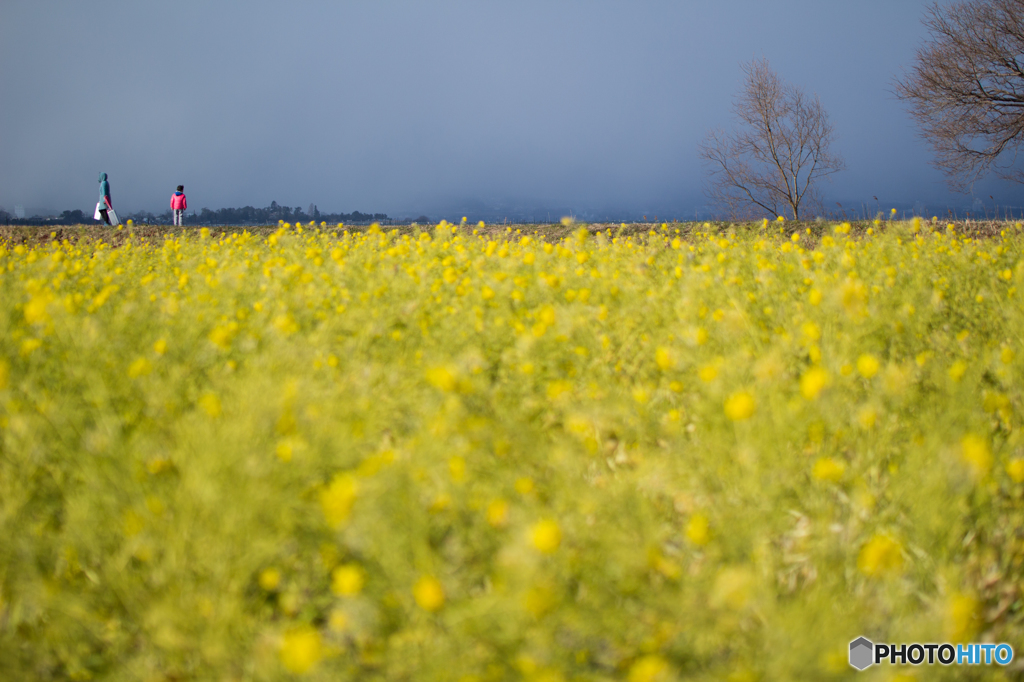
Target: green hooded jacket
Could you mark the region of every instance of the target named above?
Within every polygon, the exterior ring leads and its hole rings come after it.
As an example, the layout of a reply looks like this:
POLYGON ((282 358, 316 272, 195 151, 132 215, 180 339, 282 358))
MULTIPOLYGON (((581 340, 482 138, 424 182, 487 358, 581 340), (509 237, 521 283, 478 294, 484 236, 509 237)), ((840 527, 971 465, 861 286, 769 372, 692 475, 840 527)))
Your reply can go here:
MULTIPOLYGON (((104 197, 110 200, 110 189, 109 184, 107 181, 107 174, 102 172, 99 174, 100 192, 99 199, 100 203, 104 203, 104 197)), ((112 206, 112 201, 108 204, 112 206)))

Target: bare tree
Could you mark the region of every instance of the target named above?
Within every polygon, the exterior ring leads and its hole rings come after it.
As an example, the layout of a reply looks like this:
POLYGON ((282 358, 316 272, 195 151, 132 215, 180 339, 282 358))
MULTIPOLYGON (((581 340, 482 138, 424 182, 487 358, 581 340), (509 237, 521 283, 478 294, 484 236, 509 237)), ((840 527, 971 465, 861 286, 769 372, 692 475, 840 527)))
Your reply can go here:
POLYGON ((920 127, 923 136, 935 150, 939 166, 945 171, 952 187, 963 189, 991 169, 1004 178, 1024 182, 1024 172, 1013 166, 1024 132, 1024 0, 975 0, 941 8, 937 4, 930 7, 923 20, 931 39, 916 53, 916 64, 910 73, 896 83, 896 95, 911 104, 910 112, 920 127))
POLYGON ((818 98, 806 96, 800 89, 783 82, 763 58, 743 66, 747 82, 734 104, 734 111, 741 128, 733 134, 719 130, 710 132, 700 146, 699 153, 709 173, 706 192, 711 200, 737 217, 747 217, 764 212, 772 216, 787 214, 794 219, 799 219, 802 211, 821 207, 816 182, 845 168, 843 160, 828 149, 834 138, 834 131, 818 98))

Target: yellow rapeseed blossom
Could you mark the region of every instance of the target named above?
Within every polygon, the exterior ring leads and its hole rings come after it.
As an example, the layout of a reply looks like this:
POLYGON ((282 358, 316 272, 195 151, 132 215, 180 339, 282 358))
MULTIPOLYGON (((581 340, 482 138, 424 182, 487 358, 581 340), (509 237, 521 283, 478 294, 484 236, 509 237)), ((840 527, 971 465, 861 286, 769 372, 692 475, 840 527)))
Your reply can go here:
POLYGON ((975 434, 968 434, 961 439, 961 452, 963 460, 968 466, 973 476, 978 479, 986 477, 991 469, 993 460, 987 440, 975 434))
POLYGON ((130 365, 127 373, 130 378, 135 378, 149 374, 152 370, 152 364, 145 358, 137 358, 130 365))
POLYGON ((686 525, 685 532, 686 538, 692 543, 697 546, 705 546, 710 540, 710 528, 708 518, 702 514, 699 513, 691 515, 686 525))
POLYGON ((444 590, 440 582, 434 576, 424 575, 419 578, 413 587, 413 594, 416 604, 421 608, 429 612, 437 612, 443 607, 446 599, 444 590))
POLYGON ((656 682, 663 681, 667 682, 670 678, 671 673, 669 665, 665 659, 658 655, 653 654, 649 654, 639 658, 630 666, 627 678, 628 682, 656 682))
POLYGON ((872 577, 898 573, 902 571, 904 563, 901 545, 888 535, 875 535, 866 543, 862 547, 857 558, 857 568, 866 575, 872 577))
POLYGON ((870 354, 861 354, 857 360, 857 371, 865 378, 869 379, 875 376, 878 372, 880 368, 880 364, 877 358, 870 354))
POLYGON ((198 403, 201 409, 211 418, 216 418, 220 416, 222 409, 221 402, 217 395, 213 393, 207 392, 202 395, 199 400, 198 403))
POLYGON ((509 510, 509 505, 507 501, 501 499, 497 499, 489 502, 486 512, 487 521, 492 527, 499 528, 505 526, 508 520, 509 510))
POLYGON ((818 366, 813 366, 806 371, 801 377, 800 382, 800 391, 802 396, 808 400, 815 400, 829 384, 829 377, 827 372, 822 368, 818 366))
POLYGON ((450 368, 442 366, 438 366, 427 369, 426 376, 428 383, 442 391, 451 392, 457 389, 458 383, 456 375, 450 368))
POLYGON ((27 623, 6 676, 21 679, 39 662, 79 678, 101 669, 181 668, 181 650, 210 679, 233 679, 247 665, 257 677, 371 674, 385 678, 515 677, 566 681, 602 675, 637 680, 676 679, 690 670, 736 681, 803 671, 807 678, 844 675, 847 642, 824 630, 822 652, 805 661, 791 648, 766 645, 766 636, 822 621, 825 605, 842 601, 847 623, 871 623, 882 607, 912 633, 975 642, 987 628, 1009 641, 1022 638, 1013 605, 1019 539, 1012 532, 1024 480, 1019 359, 1024 229, 1009 222, 860 222, 831 225, 720 222, 531 226, 437 222, 429 225, 300 225, 290 210, 287 226, 200 229, 10 228, 0 241, 0 481, 16 481, 3 522, 14 551, 1 554, 0 618, 27 623), (104 581, 121 574, 115 619, 104 581), (634 618, 608 607, 626 595, 634 618), (125 623, 142 623, 148 636, 132 639, 125 623))
POLYGON ((749 392, 741 391, 732 395, 725 401, 724 410, 727 417, 733 421, 742 421, 751 418, 756 410, 756 402, 753 396, 749 392))
POLYGON ((655 352, 655 362, 662 371, 668 371, 675 368, 676 362, 674 355, 671 350, 665 347, 658 347, 655 352))
POLYGON ((533 545, 536 549, 542 553, 549 554, 554 552, 559 548, 562 538, 562 533, 557 521, 550 519, 544 519, 534 524, 531 529, 530 534, 530 538, 533 545))
POLYGON ((845 471, 845 465, 841 462, 832 458, 823 457, 817 460, 814 465, 813 470, 813 475, 816 479, 825 481, 836 482, 841 480, 845 471))
POLYGON ((31 325, 40 324, 44 323, 50 319, 47 311, 47 307, 50 300, 48 296, 42 295, 36 295, 24 306, 24 318, 27 323, 31 325))
POLYGON ((278 588, 281 582, 281 575, 278 569, 272 567, 262 570, 258 577, 258 582, 261 588, 269 592, 274 591, 278 588))
POLYGON ((365 572, 358 564, 348 563, 335 568, 332 573, 331 591, 337 595, 342 596, 353 596, 358 594, 362 591, 365 580, 365 572))
POLYGON ((1024 483, 1024 459, 1020 458, 1016 458, 1007 463, 1006 467, 1006 471, 1011 480, 1015 483, 1024 483))
POLYGON ((303 674, 308 672, 322 659, 324 654, 321 636, 318 630, 308 626, 302 626, 286 632, 283 637, 280 648, 280 660, 284 667, 290 672, 297 674, 303 674))
POLYGON ((867 406, 862 408, 861 408, 857 414, 857 422, 860 427, 865 430, 871 430, 876 425, 878 417, 878 411, 873 407, 867 406))
POLYGON ((976 598, 968 594, 960 593, 954 593, 947 598, 945 613, 945 641, 960 643, 972 641, 976 637, 980 624, 979 604, 976 598))
POLYGON ((348 474, 338 474, 331 481, 320 493, 320 502, 323 513, 329 526, 337 528, 347 521, 357 496, 357 484, 354 477, 348 474))

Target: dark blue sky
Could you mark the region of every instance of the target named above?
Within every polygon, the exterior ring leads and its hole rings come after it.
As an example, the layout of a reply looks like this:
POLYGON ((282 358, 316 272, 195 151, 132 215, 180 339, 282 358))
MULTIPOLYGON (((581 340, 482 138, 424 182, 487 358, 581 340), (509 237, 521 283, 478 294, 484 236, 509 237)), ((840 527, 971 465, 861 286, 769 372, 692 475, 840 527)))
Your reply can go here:
MULTIPOLYGON (((824 189, 830 197, 852 204, 879 195, 882 205, 968 203, 971 199, 949 194, 901 103, 891 95, 892 79, 909 66, 924 35, 920 22, 926 2, 788 0, 654 1, 550 0, 339 3, 325 0, 297 2, 37 2, 4 0, 0 20, 0 207, 88 208, 95 203, 97 171, 109 172, 115 205, 123 210, 164 210, 175 184, 185 184, 191 207, 316 203, 321 210, 440 216, 470 206, 523 206, 686 215, 705 203, 697 145, 709 128, 731 126, 731 102, 742 82, 741 63, 765 56, 784 79, 820 96, 834 123, 848 168, 824 189)), ((1021 187, 992 181, 977 186, 976 193, 1004 204, 1024 204, 1021 187)))

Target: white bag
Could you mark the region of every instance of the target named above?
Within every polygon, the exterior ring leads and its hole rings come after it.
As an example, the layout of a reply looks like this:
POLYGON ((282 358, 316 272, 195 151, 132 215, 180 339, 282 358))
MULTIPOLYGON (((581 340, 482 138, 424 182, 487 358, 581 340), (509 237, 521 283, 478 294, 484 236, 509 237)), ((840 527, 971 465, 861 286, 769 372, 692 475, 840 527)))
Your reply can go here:
POLYGON ((115 226, 120 225, 119 219, 116 213, 113 208, 109 208, 107 212, 108 212, 108 216, 111 224, 115 226))
POLYGON ((102 203, 98 202, 95 209, 94 216, 94 220, 98 221, 103 219, 100 211, 102 203))

